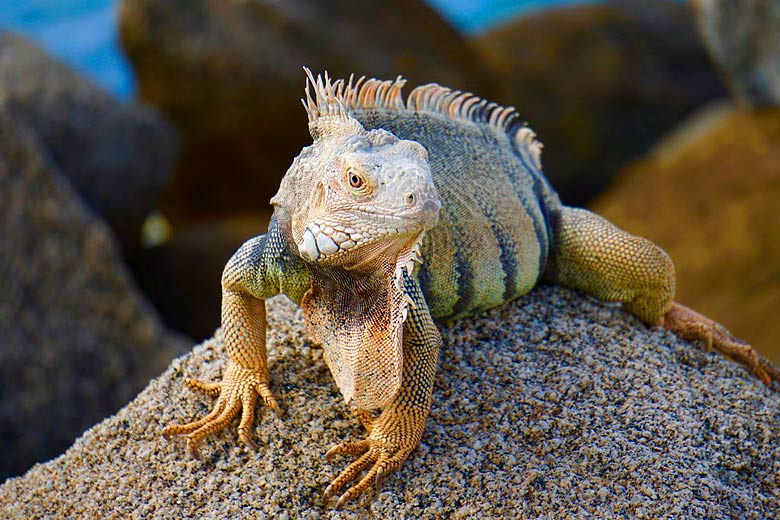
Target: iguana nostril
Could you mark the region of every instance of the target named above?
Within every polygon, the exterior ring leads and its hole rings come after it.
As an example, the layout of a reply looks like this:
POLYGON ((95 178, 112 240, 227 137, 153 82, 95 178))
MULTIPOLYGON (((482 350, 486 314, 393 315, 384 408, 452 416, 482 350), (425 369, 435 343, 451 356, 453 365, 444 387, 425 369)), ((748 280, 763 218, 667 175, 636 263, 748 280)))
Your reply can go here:
POLYGON ((407 206, 413 206, 415 202, 415 197, 414 193, 410 192, 404 196, 404 201, 407 206))

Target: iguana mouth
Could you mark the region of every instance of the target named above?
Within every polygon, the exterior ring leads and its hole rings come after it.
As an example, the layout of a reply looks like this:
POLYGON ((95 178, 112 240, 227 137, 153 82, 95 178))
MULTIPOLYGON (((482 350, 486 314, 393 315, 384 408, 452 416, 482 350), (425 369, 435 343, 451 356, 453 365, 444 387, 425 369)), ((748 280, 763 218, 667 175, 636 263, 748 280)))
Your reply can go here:
MULTIPOLYGON (((365 222, 376 222, 375 226, 366 230, 336 224, 319 219, 307 225, 298 244, 299 252, 304 259, 311 262, 334 258, 344 254, 358 247, 386 240, 390 237, 401 237, 407 235, 416 235, 425 229, 432 227, 436 222, 435 218, 425 219, 423 224, 419 219, 406 218, 395 216, 383 215, 361 211, 359 217, 365 222)), ((430 210, 438 214, 439 205, 430 210)))
POLYGON ((304 231, 302 239, 298 245, 301 256, 308 261, 315 261, 339 252, 343 252, 354 248, 362 238, 362 234, 355 230, 350 228, 344 230, 336 229, 331 226, 323 225, 322 227, 316 223, 311 223, 304 231))

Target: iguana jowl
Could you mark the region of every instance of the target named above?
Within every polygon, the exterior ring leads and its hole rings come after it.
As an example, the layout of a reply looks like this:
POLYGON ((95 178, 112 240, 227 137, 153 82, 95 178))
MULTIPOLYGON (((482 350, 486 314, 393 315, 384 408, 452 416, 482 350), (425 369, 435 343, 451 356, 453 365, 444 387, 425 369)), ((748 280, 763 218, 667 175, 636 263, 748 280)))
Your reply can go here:
POLYGON ((593 213, 563 205, 541 172, 540 145, 529 128, 514 123, 515 111, 435 84, 418 87, 404 100, 401 91, 405 81, 316 79, 309 73, 304 102, 314 143, 296 157, 272 202, 276 210, 267 233, 247 241, 227 264, 223 276, 222 326, 229 362, 221 383, 187 382, 192 387, 218 397, 212 413, 187 425, 168 425, 163 435, 187 434, 187 448, 197 456, 199 442, 241 414, 238 435, 244 444, 257 449, 250 436, 257 396, 278 413, 279 409, 268 385, 264 299, 281 293, 302 306, 308 330, 324 347, 325 358, 348 405, 369 432, 367 439, 339 444, 327 453, 359 456, 325 490, 326 497, 335 494, 367 468, 369 472, 339 498, 340 506, 400 467, 420 441, 429 410, 441 339, 433 320, 444 321, 482 311, 521 296, 541 281, 560 283, 608 301, 622 302, 625 309, 651 326, 661 325, 690 340, 699 339, 744 364, 767 385, 780 380, 780 373, 748 345, 732 337, 722 326, 673 301, 675 268, 665 252, 647 240, 630 235, 593 213))

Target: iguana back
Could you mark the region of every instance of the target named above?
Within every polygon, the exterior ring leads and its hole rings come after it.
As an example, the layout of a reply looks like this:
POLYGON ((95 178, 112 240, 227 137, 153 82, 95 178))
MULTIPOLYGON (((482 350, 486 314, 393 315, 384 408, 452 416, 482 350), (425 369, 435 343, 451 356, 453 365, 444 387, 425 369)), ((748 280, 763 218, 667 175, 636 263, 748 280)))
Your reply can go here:
POLYGON ((540 169, 541 146, 530 129, 520 124, 513 124, 516 116, 513 109, 486 102, 474 96, 436 85, 421 86, 411 92, 405 102, 400 93, 403 79, 394 82, 370 80, 359 87, 363 98, 354 101, 348 91, 340 95, 352 115, 367 129, 384 129, 403 139, 415 141, 426 147, 434 182, 442 203, 438 224, 426 235, 422 249, 423 262, 419 265, 419 278, 432 315, 439 319, 452 319, 494 307, 528 292, 537 282, 545 268, 550 244, 550 216, 561 203, 540 169))

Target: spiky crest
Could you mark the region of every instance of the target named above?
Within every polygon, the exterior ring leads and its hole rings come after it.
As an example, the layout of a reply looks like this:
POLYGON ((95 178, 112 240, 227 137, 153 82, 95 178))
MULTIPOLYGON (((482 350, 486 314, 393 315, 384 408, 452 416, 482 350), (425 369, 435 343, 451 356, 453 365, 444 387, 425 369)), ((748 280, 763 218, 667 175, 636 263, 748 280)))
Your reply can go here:
POLYGON ((310 70, 304 67, 307 77, 305 91, 306 97, 301 100, 307 113, 310 127, 315 138, 322 133, 322 126, 333 124, 343 124, 352 119, 351 114, 362 109, 382 109, 420 113, 436 114, 457 121, 465 121, 487 126, 508 136, 516 151, 522 155, 528 155, 533 161, 537 168, 541 169, 541 153, 543 145, 536 138, 535 132, 517 119, 518 115, 514 107, 505 107, 478 97, 468 92, 455 91, 434 83, 420 86, 414 89, 405 101, 401 91, 407 81, 399 75, 394 81, 384 81, 363 76, 356 80, 352 74, 346 82, 342 79, 332 81, 327 72, 315 78, 310 70))

